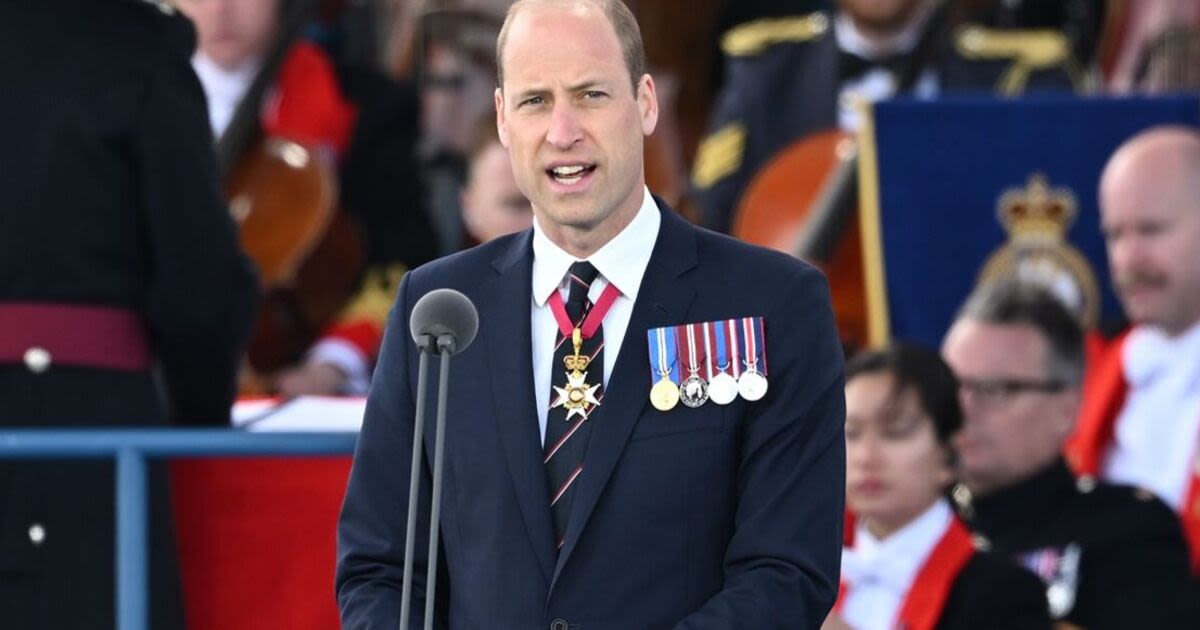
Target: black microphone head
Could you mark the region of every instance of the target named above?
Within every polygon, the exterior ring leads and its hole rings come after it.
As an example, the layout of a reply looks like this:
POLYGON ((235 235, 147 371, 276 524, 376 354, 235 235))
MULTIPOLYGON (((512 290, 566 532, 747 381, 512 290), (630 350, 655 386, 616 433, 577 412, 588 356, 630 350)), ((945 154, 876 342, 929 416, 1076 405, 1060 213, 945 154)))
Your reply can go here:
POLYGON ((410 320, 410 331, 414 339, 419 346, 423 343, 423 337, 428 336, 430 351, 436 354, 438 347, 437 339, 447 334, 454 339, 453 347, 442 347, 441 350, 453 355, 465 350, 472 342, 478 330, 478 313, 472 302, 463 294, 457 290, 443 288, 432 291, 420 298, 414 307, 410 320))

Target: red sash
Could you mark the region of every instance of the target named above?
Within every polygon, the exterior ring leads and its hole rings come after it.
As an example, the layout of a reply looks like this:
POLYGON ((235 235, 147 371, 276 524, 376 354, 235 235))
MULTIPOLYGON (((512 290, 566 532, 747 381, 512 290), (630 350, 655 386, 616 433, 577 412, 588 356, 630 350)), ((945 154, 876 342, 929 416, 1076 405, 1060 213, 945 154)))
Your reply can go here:
MULTIPOLYGON (((966 528, 957 518, 953 518, 942 536, 918 571, 900 608, 894 627, 898 630, 933 630, 938 623, 955 580, 976 551, 971 536, 966 528)), ((834 610, 840 612, 851 587, 842 580, 834 610)))
MULTIPOLYGON (((1128 332, 1106 344, 1093 337, 1088 340, 1088 370, 1084 380, 1082 402, 1074 434, 1068 439, 1065 449, 1067 460, 1077 474, 1098 476, 1105 456, 1114 442, 1116 422, 1128 396, 1128 384, 1125 380, 1122 363, 1122 352, 1128 332)), ((1193 465, 1187 494, 1179 514, 1185 537, 1188 543, 1193 574, 1200 575, 1200 471, 1193 465)))

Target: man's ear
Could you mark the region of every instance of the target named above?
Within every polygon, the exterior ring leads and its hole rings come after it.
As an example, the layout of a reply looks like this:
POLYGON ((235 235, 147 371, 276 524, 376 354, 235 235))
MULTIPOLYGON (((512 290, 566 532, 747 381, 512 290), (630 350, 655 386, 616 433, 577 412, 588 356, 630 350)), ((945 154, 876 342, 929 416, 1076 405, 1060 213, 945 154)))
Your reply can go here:
POLYGON ((645 136, 651 135, 656 127, 658 116, 658 102, 655 84, 650 74, 643 74, 638 84, 637 96, 642 118, 642 129, 645 136))
POLYGON ((498 135, 501 143, 506 149, 509 147, 509 138, 504 111, 504 101, 502 89, 497 87, 494 92, 494 102, 496 113, 496 122, 498 135))

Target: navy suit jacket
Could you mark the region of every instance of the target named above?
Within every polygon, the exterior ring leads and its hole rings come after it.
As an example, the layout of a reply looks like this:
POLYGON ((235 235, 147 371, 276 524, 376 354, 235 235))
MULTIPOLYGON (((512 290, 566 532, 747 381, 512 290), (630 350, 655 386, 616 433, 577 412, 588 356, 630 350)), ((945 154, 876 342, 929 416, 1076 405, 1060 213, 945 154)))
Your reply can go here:
MULTIPOLYGON (((692 226, 660 202, 662 224, 602 405, 591 415, 592 429, 563 548, 557 554, 535 404, 530 336, 532 232, 528 230, 418 268, 405 277, 391 315, 367 408, 339 525, 337 591, 345 629, 398 627, 417 369, 408 323, 414 302, 432 289, 449 287, 465 293, 479 309, 480 329, 475 343, 451 361, 436 611, 439 627, 506 629, 818 628, 835 600, 839 574, 844 492, 844 400, 842 358, 825 281, 818 271, 796 260, 692 226), (770 386, 763 400, 660 411, 648 404, 651 377, 646 331, 657 326, 763 315, 770 386)), ((418 627, 424 605, 427 526, 416 537, 413 627, 418 627)), ((432 430, 426 430, 418 523, 428 523, 432 430)), ((434 416, 436 361, 431 361, 427 421, 434 416)))

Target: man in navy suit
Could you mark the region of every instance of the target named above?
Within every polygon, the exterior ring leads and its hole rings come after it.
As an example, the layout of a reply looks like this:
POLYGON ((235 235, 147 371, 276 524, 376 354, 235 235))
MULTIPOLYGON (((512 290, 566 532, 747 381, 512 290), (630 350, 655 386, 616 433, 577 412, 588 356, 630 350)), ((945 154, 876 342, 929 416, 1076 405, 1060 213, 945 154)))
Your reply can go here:
MULTIPOLYGON (((433 605, 439 627, 574 630, 661 628, 818 628, 834 602, 838 583, 844 491, 844 408, 842 359, 825 283, 820 273, 798 261, 694 227, 649 194, 644 182, 642 141, 655 127, 658 112, 654 80, 646 73, 637 23, 619 0, 520 0, 510 9, 498 42, 497 124, 521 189, 534 207, 535 226, 409 272, 399 291, 370 395, 339 526, 338 595, 345 629, 398 627, 418 357, 408 333, 411 308, 424 293, 446 286, 465 293, 479 309, 479 340, 451 362, 439 558, 428 558, 417 542, 412 627, 419 627, 424 607, 433 605), (720 338, 734 372, 769 375, 769 387, 743 387, 741 399, 718 395, 717 378, 709 376, 713 400, 697 399, 698 386, 676 387, 720 338), (661 331, 711 331, 734 321, 746 334, 714 335, 655 355, 661 363, 652 371, 650 338, 661 331), (425 566, 440 562, 435 602, 426 601, 425 566)), ((422 473, 419 523, 428 523, 430 469, 422 473)))

